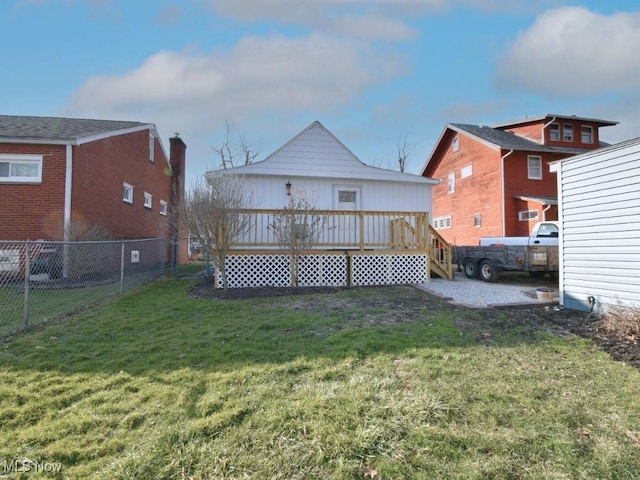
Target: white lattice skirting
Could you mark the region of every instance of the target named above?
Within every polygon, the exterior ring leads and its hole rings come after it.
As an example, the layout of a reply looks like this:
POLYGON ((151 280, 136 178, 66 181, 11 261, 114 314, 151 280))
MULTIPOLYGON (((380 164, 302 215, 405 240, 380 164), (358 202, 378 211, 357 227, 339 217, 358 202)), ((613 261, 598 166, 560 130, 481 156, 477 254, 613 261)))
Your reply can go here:
MULTIPOLYGON (((422 283, 428 279, 428 256, 423 253, 366 253, 358 254, 308 254, 300 258, 298 269, 298 286, 345 286, 349 284, 356 286, 422 283)), ((285 287, 291 286, 291 263, 289 255, 279 254, 240 254, 227 256, 226 266, 229 288, 258 287, 264 286, 285 287)), ((222 277, 217 274, 217 287, 222 289, 222 277)))

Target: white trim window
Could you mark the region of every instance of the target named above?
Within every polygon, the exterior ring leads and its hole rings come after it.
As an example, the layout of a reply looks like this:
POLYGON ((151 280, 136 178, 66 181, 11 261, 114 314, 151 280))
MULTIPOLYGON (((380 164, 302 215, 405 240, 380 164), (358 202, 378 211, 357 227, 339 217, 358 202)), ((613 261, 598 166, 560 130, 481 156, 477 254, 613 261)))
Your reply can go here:
POLYGON ((0 155, 0 183, 42 183, 42 171, 43 155, 1 154, 0 155))
POLYGON ((149 135, 149 158, 150 162, 155 163, 155 138, 152 132, 150 130, 149 135))
POLYGON ((444 229, 451 228, 452 222, 452 217, 450 216, 443 216, 445 217, 440 217, 434 218, 433 223, 434 228, 438 230, 439 229, 444 229))
POLYGON ((160 200, 159 204, 160 206, 160 215, 162 215, 166 216, 168 213, 168 204, 166 201, 160 200))
POLYGON ((581 143, 586 144, 594 144, 593 127, 591 126, 585 125, 581 125, 581 143))
POLYGON ((461 179, 469 177, 473 175, 473 167, 471 164, 461 168, 461 173, 460 177, 461 179))
POLYGON ((448 193, 454 193, 455 191, 455 172, 452 172, 448 174, 447 179, 447 185, 448 193))
POLYGON ((144 192, 144 207, 147 208, 151 209, 152 207, 152 194, 148 193, 149 192, 144 192))
POLYGON ((452 144, 452 148, 453 152, 458 152, 460 148, 459 137, 457 136, 453 138, 452 144))
POLYGON ((549 138, 550 141, 560 141, 560 125, 555 123, 550 125, 549 138))
POLYGON ((573 131, 573 125, 571 124, 563 124, 563 141, 568 142, 573 142, 574 138, 573 131))
POLYGON ((534 179, 538 180, 542 179, 542 157, 538 156, 529 155, 527 158, 528 174, 528 179, 534 179))
POLYGON ((519 221, 529 221, 536 220, 539 218, 539 214, 538 210, 528 210, 526 211, 520 211, 519 214, 519 221))
POLYGON ((123 184, 123 202, 131 204, 133 204, 134 194, 134 186, 125 182, 123 184))

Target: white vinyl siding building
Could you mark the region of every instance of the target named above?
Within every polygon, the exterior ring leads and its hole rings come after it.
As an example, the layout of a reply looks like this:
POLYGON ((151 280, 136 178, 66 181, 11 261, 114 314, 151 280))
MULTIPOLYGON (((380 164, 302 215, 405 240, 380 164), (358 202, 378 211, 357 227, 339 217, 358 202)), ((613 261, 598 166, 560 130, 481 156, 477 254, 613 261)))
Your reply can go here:
POLYGON ((287 183, 293 191, 302 191, 311 196, 317 208, 331 210, 406 211, 432 212, 432 187, 439 182, 433 179, 411 174, 369 166, 362 162, 317 120, 282 147, 262 161, 248 165, 225 170, 220 172, 224 174, 234 173, 241 174, 250 185, 253 196, 254 208, 282 208, 288 204, 287 183))
POLYGON ((556 162, 550 168, 557 173, 558 183, 559 216, 561 220, 560 245, 560 302, 564 307, 586 311, 603 312, 610 306, 620 306, 625 307, 640 306, 640 195, 637 190, 640 183, 640 138, 556 162))

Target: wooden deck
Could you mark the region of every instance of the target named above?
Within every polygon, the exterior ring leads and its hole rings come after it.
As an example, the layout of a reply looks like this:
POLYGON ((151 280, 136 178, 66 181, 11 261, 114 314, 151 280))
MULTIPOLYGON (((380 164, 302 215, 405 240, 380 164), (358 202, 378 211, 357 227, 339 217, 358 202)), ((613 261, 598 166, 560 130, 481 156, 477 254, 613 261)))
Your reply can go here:
POLYGON ((425 212, 411 212, 312 210, 246 209, 237 212, 246 228, 232 241, 230 254, 255 254, 259 251, 272 253, 281 252, 293 252, 296 248, 295 243, 307 235, 315 236, 308 243, 307 249, 308 253, 334 252, 338 251, 351 252, 392 251, 396 253, 423 253, 428 256, 430 274, 449 279, 453 279, 452 256, 452 248, 429 223, 429 214, 425 212), (284 215, 288 217, 284 223, 291 232, 283 242, 282 229, 284 215))

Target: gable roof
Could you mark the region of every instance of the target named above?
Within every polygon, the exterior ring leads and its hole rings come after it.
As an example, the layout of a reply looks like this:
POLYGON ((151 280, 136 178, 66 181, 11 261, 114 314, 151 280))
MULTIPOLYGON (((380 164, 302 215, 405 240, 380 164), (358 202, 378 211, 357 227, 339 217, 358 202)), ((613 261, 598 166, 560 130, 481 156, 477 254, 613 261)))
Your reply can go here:
POLYGON ((157 130, 153 124, 137 122, 53 117, 19 116, 0 115, 0 142, 13 143, 36 143, 77 145, 103 138, 148 129, 158 138, 157 130))
POLYGON ((263 160, 252 164, 228 169, 223 173, 236 173, 246 175, 285 176, 290 177, 333 178, 360 180, 378 180, 430 184, 440 183, 436 180, 416 175, 367 165, 360 160, 352 152, 318 121, 315 121, 305 129, 263 160))

